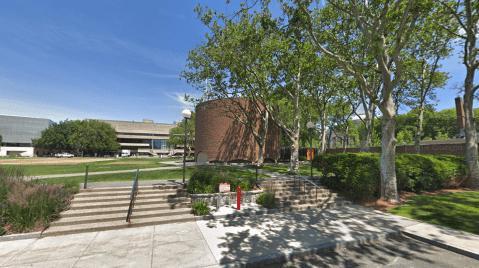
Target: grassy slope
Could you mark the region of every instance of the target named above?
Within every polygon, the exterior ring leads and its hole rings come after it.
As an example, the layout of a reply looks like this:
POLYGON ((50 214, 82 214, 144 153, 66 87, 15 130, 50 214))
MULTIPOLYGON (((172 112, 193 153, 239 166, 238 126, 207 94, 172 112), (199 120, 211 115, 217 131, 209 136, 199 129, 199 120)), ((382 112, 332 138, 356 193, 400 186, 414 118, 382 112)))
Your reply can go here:
MULTIPOLYGON (((183 178, 183 170, 181 167, 176 169, 148 171, 140 171, 139 176, 139 180, 178 180, 183 178)), ((120 181, 133 181, 135 177, 136 172, 130 172, 126 173, 109 174, 97 175, 88 175, 88 182, 97 182, 120 181)), ((222 167, 220 166, 215 168, 219 171, 229 171, 229 178, 255 178, 255 172, 252 172, 232 167, 222 167)), ((40 180, 49 183, 67 183, 70 185, 84 182, 84 176, 79 176, 77 177, 52 178, 40 180)), ((196 167, 186 167, 186 179, 190 177, 192 170, 196 167)), ((261 174, 257 174, 259 178, 264 178, 269 176, 261 174)))
POLYGON ((25 174, 28 176, 61 174, 82 173, 86 172, 86 165, 89 165, 89 172, 115 171, 118 170, 131 170, 139 168, 146 168, 165 167, 170 165, 157 162, 163 162, 167 163, 167 161, 162 161, 158 158, 122 158, 124 159, 119 159, 104 161, 92 162, 75 164, 71 165, 25 165, 21 166, 25 169, 25 174), (116 162, 128 162, 133 164, 111 164, 116 162), (134 164, 136 162, 148 162, 148 164, 134 164))
MULTIPOLYGON (((289 171, 289 165, 266 165, 262 167, 258 169, 260 169, 271 172, 275 172, 283 174, 294 175, 294 173, 289 171)), ((304 176, 310 176, 311 174, 310 165, 308 164, 300 164, 300 169, 298 173, 304 176)), ((313 175, 315 176, 322 175, 320 171, 313 169, 313 175)), ((253 165, 249 165, 245 167, 251 168, 255 168, 257 167, 253 165)))
POLYGON ((394 214, 446 227, 479 235, 479 192, 458 192, 456 193, 452 193, 436 195, 421 195, 409 197, 406 205, 397 207, 387 212, 394 214))

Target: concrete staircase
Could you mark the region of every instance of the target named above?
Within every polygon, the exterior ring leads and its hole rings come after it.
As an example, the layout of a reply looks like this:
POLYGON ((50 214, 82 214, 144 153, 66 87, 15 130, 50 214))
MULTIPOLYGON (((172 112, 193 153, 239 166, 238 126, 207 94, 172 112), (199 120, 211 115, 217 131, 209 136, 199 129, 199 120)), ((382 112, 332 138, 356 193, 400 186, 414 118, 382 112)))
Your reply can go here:
POLYGON ((41 236, 56 236, 77 233, 92 232, 146 226, 179 222, 195 221, 196 220, 193 214, 191 200, 183 185, 174 185, 170 186, 149 186, 139 187, 138 193, 133 210, 130 223, 126 222, 126 218, 130 202, 131 187, 102 188, 82 190, 73 199, 70 209, 61 213, 61 218, 51 223, 48 229, 43 232, 41 236))
POLYGON ((350 205, 351 203, 344 198, 339 196, 335 193, 325 187, 321 186, 317 181, 312 181, 321 187, 321 188, 317 190, 317 196, 315 186, 311 187, 307 181, 305 187, 301 184, 296 183, 292 180, 272 180, 270 181, 263 181, 257 183, 259 187, 265 191, 275 192, 276 206, 283 212, 288 212, 312 209, 322 209, 340 206, 350 205))

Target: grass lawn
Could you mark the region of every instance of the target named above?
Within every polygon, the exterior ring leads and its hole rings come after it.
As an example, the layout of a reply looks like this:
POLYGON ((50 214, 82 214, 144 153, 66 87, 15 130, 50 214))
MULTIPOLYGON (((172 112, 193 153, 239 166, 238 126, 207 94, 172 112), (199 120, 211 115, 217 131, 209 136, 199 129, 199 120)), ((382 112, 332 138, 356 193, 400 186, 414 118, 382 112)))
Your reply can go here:
MULTIPOLYGON (((169 180, 174 179, 178 180, 183 178, 183 168, 177 168, 175 169, 147 171, 139 171, 139 181, 146 180, 169 180)), ((136 172, 130 172, 126 173, 109 174, 97 175, 88 175, 88 182, 98 182, 121 181, 133 181, 135 177, 136 172)), ((240 169, 232 167, 217 166, 215 170, 222 171, 229 171, 229 178, 255 178, 255 172, 240 169)), ((69 185, 77 185, 84 182, 84 176, 79 176, 77 177, 72 177, 54 178, 42 179, 41 181, 49 183, 66 183, 69 185)), ((186 167, 186 179, 190 177, 192 170, 196 167, 186 167)), ((265 178, 270 176, 262 174, 258 174, 258 178, 265 178)))
MULTIPOLYGON (((159 158, 123 158, 104 161, 81 163, 69 165, 21 165, 25 170, 25 174, 28 176, 61 174, 82 173, 86 172, 86 165, 89 164, 89 172, 115 171, 120 170, 129 170, 146 168, 165 167, 171 165, 160 163, 158 162, 166 162, 168 161, 163 161, 159 158), (129 164, 114 164, 119 162, 124 162, 129 164)), ((169 161, 179 160, 178 158, 169 161)))
MULTIPOLYGON (((289 171, 289 165, 264 165, 263 167, 259 168, 259 169, 271 172, 273 172, 290 175, 294 175, 294 173, 289 171)), ((310 176, 311 174, 311 168, 309 164, 300 164, 300 169, 298 173, 304 176, 310 176)), ((318 176, 323 174, 317 170, 316 171, 313 167, 313 176, 318 176)), ((244 167, 256 169, 255 168, 257 167, 254 165, 248 165, 244 167)))
POLYGON ((465 191, 461 192, 434 195, 418 195, 407 198, 406 205, 397 207, 388 211, 390 213, 422 221, 429 223, 443 226, 454 229, 479 235, 479 192, 473 192, 465 191))

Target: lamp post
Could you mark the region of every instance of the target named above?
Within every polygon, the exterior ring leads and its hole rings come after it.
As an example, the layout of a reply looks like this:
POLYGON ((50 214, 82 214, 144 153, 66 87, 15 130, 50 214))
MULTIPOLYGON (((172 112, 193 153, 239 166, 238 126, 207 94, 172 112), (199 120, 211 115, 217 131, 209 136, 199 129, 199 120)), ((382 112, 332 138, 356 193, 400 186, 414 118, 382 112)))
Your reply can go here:
POLYGON ((187 138, 187 122, 190 117, 191 117, 191 112, 187 109, 186 109, 182 111, 182 115, 185 119, 185 140, 184 147, 183 164, 183 184, 186 184, 185 180, 185 176, 186 164, 185 165, 186 160, 186 156, 187 138))
POLYGON ((309 131, 310 141, 310 149, 311 165, 311 182, 313 179, 313 169, 312 164, 313 160, 312 141, 312 131, 315 126, 316 125, 312 122, 310 120, 307 124, 307 127, 309 131))

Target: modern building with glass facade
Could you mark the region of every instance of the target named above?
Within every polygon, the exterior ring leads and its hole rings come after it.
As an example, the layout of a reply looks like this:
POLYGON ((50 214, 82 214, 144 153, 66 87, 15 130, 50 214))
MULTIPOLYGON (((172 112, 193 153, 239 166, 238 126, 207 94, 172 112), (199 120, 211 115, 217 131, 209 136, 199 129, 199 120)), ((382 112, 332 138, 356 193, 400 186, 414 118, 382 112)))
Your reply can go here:
POLYGON ((143 120, 143 122, 124 121, 104 120, 99 120, 97 121, 108 123, 116 130, 117 136, 117 140, 120 144, 122 148, 118 150, 119 155, 122 150, 130 150, 130 155, 151 155, 155 156, 162 155, 174 154, 176 151, 165 144, 169 137, 170 128, 171 129, 177 126, 173 124, 154 123, 153 120, 143 120))
POLYGON ((0 134, 2 137, 2 142, 0 150, 0 156, 6 156, 15 154, 19 154, 23 156, 34 156, 34 150, 32 142, 32 139, 41 138, 42 131, 46 129, 54 123, 48 119, 19 116, 5 115, 0 115, 0 134))

